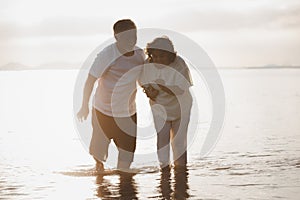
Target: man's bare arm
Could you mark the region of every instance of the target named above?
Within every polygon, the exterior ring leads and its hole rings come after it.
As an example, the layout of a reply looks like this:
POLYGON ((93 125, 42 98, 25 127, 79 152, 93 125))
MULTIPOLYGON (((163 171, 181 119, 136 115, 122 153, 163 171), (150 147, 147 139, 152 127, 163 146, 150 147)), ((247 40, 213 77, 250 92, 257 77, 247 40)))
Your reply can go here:
POLYGON ((79 120, 80 121, 86 120, 87 117, 89 113, 89 102, 91 94, 93 90, 94 84, 97 79, 93 76, 92 75, 88 75, 87 79, 84 86, 83 95, 82 105, 78 113, 77 112, 77 117, 79 120))

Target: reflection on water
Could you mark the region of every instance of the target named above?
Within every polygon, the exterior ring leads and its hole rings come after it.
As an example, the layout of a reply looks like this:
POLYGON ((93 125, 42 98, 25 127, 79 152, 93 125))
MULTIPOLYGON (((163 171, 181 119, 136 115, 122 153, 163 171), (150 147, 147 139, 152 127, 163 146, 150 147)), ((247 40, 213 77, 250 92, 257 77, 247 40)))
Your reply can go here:
POLYGON ((164 199, 170 199, 172 195, 173 190, 172 192, 171 182, 172 184, 171 177, 171 172, 170 168, 166 167, 167 168, 163 168, 161 171, 160 183, 158 187, 158 193, 161 194, 161 198, 164 199))
POLYGON ((189 197, 188 188, 189 190, 188 181, 188 171, 187 167, 174 167, 174 179, 172 179, 171 168, 167 167, 166 167, 161 170, 161 172, 160 183, 158 187, 158 191, 161 195, 161 199, 167 199, 165 200, 172 199, 186 199, 189 197))
MULTIPOLYGON (((135 179, 135 176, 143 177, 143 173, 149 173, 146 171, 140 171, 140 174, 121 172, 123 171, 119 171, 112 173, 99 173, 95 176, 96 178, 95 185, 96 183, 95 195, 102 199, 122 199, 126 200, 137 199, 143 199, 140 194, 138 186, 135 179)), ((146 183, 151 186, 156 187, 156 195, 151 197, 151 198, 168 200, 172 199, 176 199, 180 200, 189 198, 188 173, 188 167, 176 167, 172 170, 171 168, 166 167, 157 172, 153 175, 157 178, 155 182, 150 182, 146 183), (152 184, 156 182, 156 186, 152 184)), ((75 176, 76 172, 71 175, 75 176)), ((77 176, 79 175, 77 171, 77 176)), ((150 196, 147 197, 150 198, 150 196)))
POLYGON ((132 199, 137 199, 137 191, 136 184, 134 178, 134 174, 122 172, 119 172, 118 175, 119 183, 115 185, 113 185, 106 179, 104 178, 105 174, 100 174, 96 176, 96 183, 97 187, 96 192, 96 196, 101 198, 102 199, 119 199, 123 200, 132 199))
POLYGON ((188 172, 187 168, 177 168, 175 167, 174 177, 175 181, 174 190, 174 199, 185 199, 189 197, 188 188, 189 190, 188 183, 188 172))
POLYGON ((226 70, 221 73, 224 84, 228 108, 223 134, 214 151, 208 156, 204 158, 199 157, 201 137, 197 138, 189 152, 189 163, 187 169, 165 169, 160 171, 154 163, 151 167, 147 164, 133 166, 137 173, 131 174, 115 173, 113 168, 106 173, 97 173, 93 171, 94 161, 84 149, 73 127, 72 104, 72 95, 74 82, 77 72, 65 71, 0 72, 0 199, 90 199, 233 199, 298 199, 300 188, 300 123, 300 70, 277 70, 226 70))

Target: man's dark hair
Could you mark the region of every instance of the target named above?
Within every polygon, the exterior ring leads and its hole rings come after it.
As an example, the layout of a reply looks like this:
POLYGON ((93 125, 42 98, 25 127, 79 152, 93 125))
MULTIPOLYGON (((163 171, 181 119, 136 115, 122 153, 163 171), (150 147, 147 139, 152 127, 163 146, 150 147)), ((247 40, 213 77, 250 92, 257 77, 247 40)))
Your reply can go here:
POLYGON ((118 33, 132 29, 136 29, 136 26, 134 22, 129 19, 123 19, 118 21, 114 24, 113 28, 114 32, 114 33, 118 33))

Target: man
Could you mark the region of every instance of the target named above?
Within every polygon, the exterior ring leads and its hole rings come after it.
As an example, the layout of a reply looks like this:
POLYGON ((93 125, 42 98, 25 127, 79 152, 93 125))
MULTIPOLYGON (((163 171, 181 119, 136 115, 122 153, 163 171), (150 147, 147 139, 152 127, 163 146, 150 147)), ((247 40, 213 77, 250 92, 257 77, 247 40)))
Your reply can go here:
POLYGON ((104 170, 103 163, 107 157, 108 147, 111 140, 114 141, 119 151, 117 169, 128 169, 133 161, 133 156, 136 146, 136 107, 135 103, 136 89, 136 83, 144 62, 144 55, 143 50, 135 46, 137 39, 137 31, 134 22, 128 19, 124 19, 116 22, 113 27, 116 42, 103 49, 97 56, 89 72, 84 88, 82 106, 77 115, 78 119, 81 121, 86 119, 89 113, 89 109, 88 104, 95 82, 98 81, 98 86, 94 97, 92 113, 92 120, 93 132, 90 147, 90 153, 96 161, 96 170, 104 170))

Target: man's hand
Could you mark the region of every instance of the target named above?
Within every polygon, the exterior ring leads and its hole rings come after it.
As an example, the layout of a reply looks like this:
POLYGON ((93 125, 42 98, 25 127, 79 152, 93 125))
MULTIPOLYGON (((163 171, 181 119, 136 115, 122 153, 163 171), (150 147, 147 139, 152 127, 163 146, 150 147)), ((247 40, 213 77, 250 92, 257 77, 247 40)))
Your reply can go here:
POLYGON ((89 107, 87 106, 82 106, 78 113, 77 112, 77 117, 80 122, 82 122, 87 119, 87 117, 89 113, 89 107))
POLYGON ((86 81, 84 86, 83 97, 82 106, 77 114, 77 117, 80 122, 83 122, 81 121, 86 120, 89 113, 89 108, 88 103, 94 86, 94 82, 98 79, 93 76, 89 74, 86 81))

